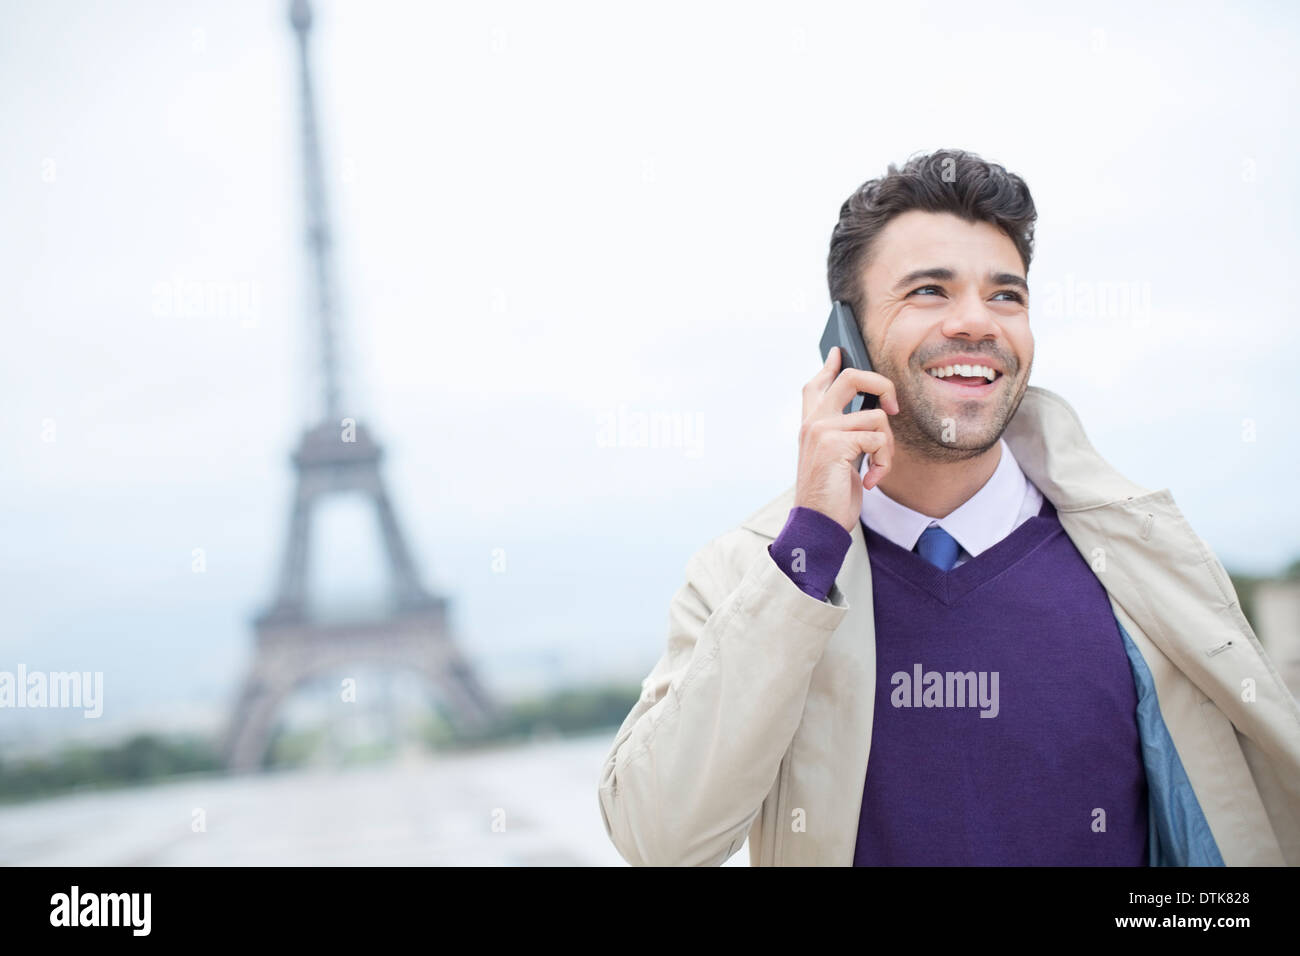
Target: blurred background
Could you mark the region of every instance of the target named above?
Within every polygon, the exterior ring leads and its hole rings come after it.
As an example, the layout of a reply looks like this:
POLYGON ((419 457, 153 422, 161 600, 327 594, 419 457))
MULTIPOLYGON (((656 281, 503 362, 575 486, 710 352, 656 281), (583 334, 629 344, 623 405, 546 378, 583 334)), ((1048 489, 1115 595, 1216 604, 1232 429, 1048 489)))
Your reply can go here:
POLYGON ((691 554, 793 483, 801 387, 820 365, 816 347, 828 308, 824 257, 841 202, 861 183, 920 150, 968 148, 1026 178, 1040 211, 1031 281, 1036 352, 1033 381, 1070 401, 1101 454, 1135 482, 1170 492, 1233 576, 1246 614, 1295 689, 1300 676, 1300 522, 1293 341, 1298 315, 1297 53, 1300 10, 1288 3, 1141 5, 1108 1, 1064 13, 1027 3, 438 4, 315 0, 292 23, 288 0, 9 1, 0 8, 0 277, 5 294, 1 363, 4 494, 0 495, 0 670, 20 697, 0 707, 0 864, 314 863, 621 864, 601 825, 595 783, 614 733, 664 646, 668 605, 691 554), (82 706, 47 706, 21 690, 75 673, 82 706))

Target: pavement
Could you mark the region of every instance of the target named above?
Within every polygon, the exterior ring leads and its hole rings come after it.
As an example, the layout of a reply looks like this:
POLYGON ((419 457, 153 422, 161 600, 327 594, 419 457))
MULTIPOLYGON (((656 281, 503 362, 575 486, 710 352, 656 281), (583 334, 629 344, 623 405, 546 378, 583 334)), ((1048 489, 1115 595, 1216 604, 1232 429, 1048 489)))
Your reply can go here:
MULTIPOLYGON (((596 794, 599 771, 615 732, 611 729, 596 735, 541 741, 523 746, 459 754, 412 753, 388 763, 336 769, 319 768, 227 777, 190 778, 141 788, 72 794, 27 804, 0 806, 0 865, 52 866, 411 865, 540 866, 626 866, 604 831, 596 794)), ((748 846, 737 852, 725 865, 748 865, 748 846)))

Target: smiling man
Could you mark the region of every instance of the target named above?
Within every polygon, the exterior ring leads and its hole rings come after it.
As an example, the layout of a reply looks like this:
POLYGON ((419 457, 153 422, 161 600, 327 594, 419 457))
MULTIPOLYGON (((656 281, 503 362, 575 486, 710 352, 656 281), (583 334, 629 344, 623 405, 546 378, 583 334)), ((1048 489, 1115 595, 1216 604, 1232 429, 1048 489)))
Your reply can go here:
POLYGON ((1275 865, 1300 863, 1300 711, 1246 622, 1224 568, 1184 520, 1167 488, 1152 492, 1124 478, 1095 451, 1065 399, 1028 383, 1033 359, 1028 278, 1036 210, 1024 180, 969 153, 948 150, 918 157, 859 188, 844 204, 831 240, 827 275, 832 299, 851 304, 875 370, 841 369, 838 349, 805 386, 795 485, 693 555, 670 608, 667 647, 609 750, 597 789, 604 825, 623 857, 637 864, 719 864, 748 842, 753 865, 1275 865), (857 391, 878 395, 880 408, 841 413, 857 391))

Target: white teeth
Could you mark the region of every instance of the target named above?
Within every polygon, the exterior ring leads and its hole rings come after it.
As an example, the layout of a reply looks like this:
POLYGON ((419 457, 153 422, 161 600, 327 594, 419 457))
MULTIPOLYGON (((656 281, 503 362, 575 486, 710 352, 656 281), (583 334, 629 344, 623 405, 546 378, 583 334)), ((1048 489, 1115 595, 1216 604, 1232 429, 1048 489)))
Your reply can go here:
POLYGON ((937 378, 944 378, 954 375, 958 375, 966 377, 981 376, 991 381, 995 380, 999 374, 990 367, 981 365, 973 365, 964 364, 935 368, 927 370, 930 375, 937 378))

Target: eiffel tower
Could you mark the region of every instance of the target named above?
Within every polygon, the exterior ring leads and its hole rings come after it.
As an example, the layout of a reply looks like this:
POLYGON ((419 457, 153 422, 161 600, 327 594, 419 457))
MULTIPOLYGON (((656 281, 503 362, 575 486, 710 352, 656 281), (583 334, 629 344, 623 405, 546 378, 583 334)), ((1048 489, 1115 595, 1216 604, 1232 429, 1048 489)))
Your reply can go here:
POLYGON ((256 770, 263 762, 280 709, 293 691, 309 680, 354 666, 413 670, 425 678, 454 730, 469 731, 483 727, 496 716, 496 708, 449 633, 446 598, 429 593, 422 586, 380 472, 382 449, 365 426, 344 415, 338 360, 338 339, 331 248, 308 49, 312 16, 307 0, 291 0, 290 18, 298 39, 308 244, 311 258, 323 393, 323 421, 306 430, 292 458, 297 478, 286 548, 274 602, 254 619, 256 641, 254 662, 241 690, 225 739, 225 762, 232 771, 256 770), (360 492, 374 506, 392 585, 390 607, 382 617, 360 622, 324 621, 314 614, 307 590, 313 510, 327 497, 360 492))

